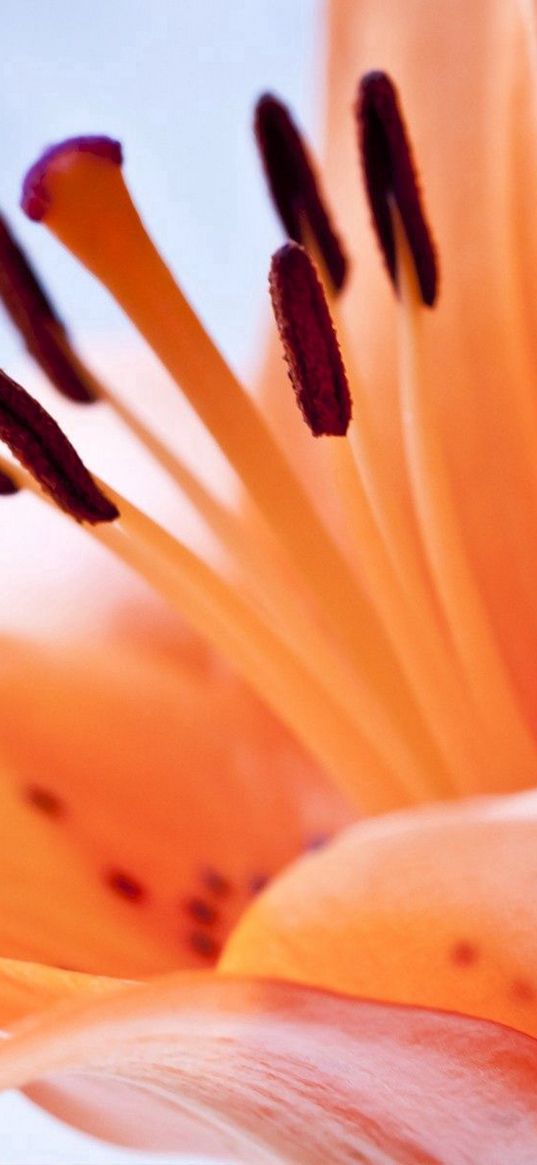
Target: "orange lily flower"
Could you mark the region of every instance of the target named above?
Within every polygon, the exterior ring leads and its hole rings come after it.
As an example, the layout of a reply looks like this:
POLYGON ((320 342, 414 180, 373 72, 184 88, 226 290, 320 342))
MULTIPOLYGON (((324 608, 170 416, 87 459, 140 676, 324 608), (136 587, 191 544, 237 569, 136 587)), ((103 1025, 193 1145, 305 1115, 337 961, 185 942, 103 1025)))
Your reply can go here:
POLYGON ((531 255, 530 181, 518 181, 532 110, 533 65, 522 8, 486 0, 437 8, 406 0, 400 16, 381 0, 365 0, 355 7, 332 4, 328 166, 346 233, 361 261, 340 298, 345 262, 284 109, 268 97, 258 108, 258 134, 275 197, 294 242, 274 257, 270 288, 294 388, 318 443, 307 442, 270 377, 269 405, 280 418, 282 447, 224 362, 153 248, 122 180, 119 145, 105 138, 79 139, 50 150, 31 172, 23 201, 110 289, 183 389, 242 481, 252 506, 239 515, 224 506, 141 421, 82 365, 8 235, 2 244, 12 311, 33 353, 64 393, 110 402, 196 505, 223 553, 211 564, 107 485, 90 477, 55 424, 9 378, 0 379, 0 431, 24 467, 2 462, 3 492, 41 487, 229 657, 241 681, 195 644, 185 656, 143 662, 132 652, 40 648, 6 640, 0 676, 3 783, 0 1017, 10 1034, 0 1049, 0 1087, 18 1087, 74 1125, 146 1150, 216 1152, 243 1162, 494 1162, 528 1164, 537 1157, 534 792, 454 802, 469 793, 506 793, 535 785, 533 561, 535 416, 531 391, 531 271, 515 261, 522 241, 531 255), (435 259, 391 82, 385 73, 369 74, 360 91, 359 124, 369 201, 396 297, 373 245, 369 215, 350 176, 356 73, 388 69, 401 89, 440 255, 442 288, 436 308, 435 259), (303 849, 346 825, 356 811, 399 810, 354 825, 320 852, 303 856, 259 895, 262 884, 303 849), (489 75, 475 76, 475 44, 486 45, 504 84, 491 117, 489 75), (216 973, 158 973, 213 962, 230 934, 216 973), (325 293, 340 331, 353 402, 329 319, 325 293), (243 680, 288 727, 281 729, 243 685, 243 680), (443 104, 430 97, 450 62, 443 104), (340 792, 329 794, 317 763, 340 792))

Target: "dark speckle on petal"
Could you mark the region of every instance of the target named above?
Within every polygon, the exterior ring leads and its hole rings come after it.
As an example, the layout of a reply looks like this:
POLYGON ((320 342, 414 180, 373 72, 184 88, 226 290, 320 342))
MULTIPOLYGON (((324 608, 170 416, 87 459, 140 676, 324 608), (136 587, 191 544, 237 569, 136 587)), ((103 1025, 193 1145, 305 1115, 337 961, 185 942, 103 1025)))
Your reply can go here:
POLYGON ((514 979, 511 985, 511 994, 513 999, 520 1004, 530 1004, 534 1002, 536 998, 536 992, 531 983, 524 979, 514 979))
POLYGON ((24 795, 27 801, 36 809, 50 817, 59 817, 63 815, 65 811, 65 807, 60 798, 53 792, 38 784, 30 784, 24 788, 24 795))
POLYGON ((120 870, 113 869, 106 872, 105 879, 110 889, 122 897, 133 902, 138 902, 142 900, 145 895, 145 890, 141 883, 132 876, 120 870))
POLYGON ((230 881, 219 871, 213 867, 208 866, 203 869, 201 873, 201 881, 208 892, 218 897, 227 897, 232 891, 232 886, 230 881))
POLYGON ((210 925, 216 922, 218 918, 218 913, 216 909, 212 904, 197 896, 193 896, 184 900, 183 906, 186 912, 196 921, 204 925, 210 925))
POLYGON ((258 873, 251 877, 248 884, 248 890, 251 895, 255 895, 261 892, 267 885, 269 881, 268 875, 258 873))
POLYGON ((330 835, 326 833, 319 833, 311 836, 306 839, 304 846, 305 851, 310 852, 314 852, 324 847, 330 840, 330 835))
POLYGON ((460 967, 467 967, 477 963, 479 956, 479 951, 477 947, 467 940, 461 940, 454 944, 450 951, 450 957, 452 962, 460 967))
POLYGON ((193 931, 189 937, 189 942, 192 949, 199 956, 209 961, 215 961, 220 954, 221 944, 205 931, 193 931))

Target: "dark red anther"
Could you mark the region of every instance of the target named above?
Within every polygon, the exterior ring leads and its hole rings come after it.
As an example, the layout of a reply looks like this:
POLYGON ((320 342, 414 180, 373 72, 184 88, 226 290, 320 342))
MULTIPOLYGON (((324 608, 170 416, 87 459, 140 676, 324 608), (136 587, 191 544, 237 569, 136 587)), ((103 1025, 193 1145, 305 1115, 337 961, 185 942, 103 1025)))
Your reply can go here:
POLYGON ((12 477, 7 473, 1 470, 0 471, 0 496, 10 496, 19 492, 20 488, 12 477))
POLYGON ((304 249, 296 243, 289 243, 276 252, 272 260, 269 283, 274 313, 283 346, 289 374, 301 411, 314 436, 329 435, 342 436, 346 434, 351 416, 351 401, 346 374, 333 325, 322 287, 312 262, 304 249))
POLYGON ((45 216, 50 205, 50 194, 47 181, 48 169, 52 164, 73 154, 88 153, 107 160, 117 165, 121 165, 123 160, 121 144, 116 140, 100 135, 84 135, 67 139, 48 148, 32 166, 24 179, 21 200, 21 207, 28 217, 34 221, 41 221, 45 216))
POLYGON ((313 237, 335 290, 341 289, 346 277, 347 261, 340 241, 332 225, 312 162, 301 135, 285 105, 272 95, 266 94, 259 99, 255 112, 255 132, 273 202, 288 236, 297 243, 305 245, 304 228, 305 222, 313 237))
POLYGON ((365 75, 360 82, 356 109, 359 129, 359 145, 367 192, 377 235, 391 279, 397 290, 396 251, 390 200, 397 206, 412 254, 423 301, 428 306, 434 306, 437 294, 438 274, 435 248, 424 212, 410 144, 400 109, 397 93, 392 81, 384 72, 376 71, 365 75))
POLYGON ((13 454, 33 476, 58 505, 78 521, 93 524, 114 521, 119 515, 117 508, 98 487, 73 447, 50 415, 27 392, 4 373, 0 371, 0 439, 6 443, 13 454))
POLYGON ((90 377, 73 351, 65 328, 24 252, 16 240, 6 220, 0 216, 0 297, 12 321, 22 337, 28 350, 48 378, 62 394, 72 400, 83 403, 91 403, 95 398, 90 377))

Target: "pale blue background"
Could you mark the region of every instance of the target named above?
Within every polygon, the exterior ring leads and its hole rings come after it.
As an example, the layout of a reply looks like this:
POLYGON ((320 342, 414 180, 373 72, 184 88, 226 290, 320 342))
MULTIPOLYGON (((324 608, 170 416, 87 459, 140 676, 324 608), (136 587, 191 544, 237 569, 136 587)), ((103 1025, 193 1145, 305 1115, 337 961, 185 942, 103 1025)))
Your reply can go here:
MULTIPOLYGON (((322 96, 321 86, 314 86, 312 72, 304 67, 318 49, 318 0, 49 0, 5 0, 2 9, 2 57, 0 115, 0 201, 45 272, 52 290, 79 331, 109 331, 120 318, 98 287, 85 277, 40 227, 26 221, 18 208, 21 175, 45 144, 80 132, 105 132, 124 142, 129 180, 146 219, 193 299, 231 356, 240 362, 250 354, 252 333, 270 251, 281 238, 264 195, 251 135, 251 113, 255 96, 269 87, 286 96, 308 124, 322 96)), ((0 332, 0 363, 5 363, 11 342, 0 332)))
MULTIPOLYGON (((117 310, 43 230, 27 222, 17 208, 21 175, 44 145, 61 137, 82 132, 105 132, 124 140, 130 182, 145 217, 193 301, 233 362, 243 369, 254 357, 265 293, 268 258, 281 237, 265 198, 251 136, 251 108, 257 94, 268 87, 287 97, 306 126, 313 127, 323 93, 312 68, 319 50, 319 0, 3 0, 1 28, 0 135, 0 202, 40 267, 77 336, 99 339, 128 329, 117 310)), ((150 1165, 148 1154, 133 1158, 62 1132, 41 1113, 34 1117, 21 1099, 8 1104, 0 1100, 0 1161, 5 1165, 81 1165, 135 1160, 150 1165)), ((2 316, 0 320, 0 365, 8 370, 20 352, 2 316)))

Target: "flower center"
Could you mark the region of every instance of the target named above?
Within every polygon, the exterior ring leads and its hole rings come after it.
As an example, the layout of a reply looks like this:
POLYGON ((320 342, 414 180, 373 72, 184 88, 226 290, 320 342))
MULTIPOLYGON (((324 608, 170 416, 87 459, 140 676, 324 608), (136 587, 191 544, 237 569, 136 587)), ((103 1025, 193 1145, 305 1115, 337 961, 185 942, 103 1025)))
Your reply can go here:
MULTIPOLYGON (((256 517, 228 508, 138 416, 94 377, 74 353, 65 329, 5 224, 0 231, 1 294, 29 349, 60 390, 81 403, 107 401, 192 501, 217 539, 236 580, 198 556, 156 522, 88 472, 50 418, 5 376, 0 380, 0 434, 49 495, 119 557, 139 573, 221 651, 323 765, 337 783, 366 809, 385 809, 411 801, 457 795, 478 765, 518 765, 522 784, 535 772, 536 753, 475 594, 457 527, 421 359, 424 308, 437 300, 437 263, 394 86, 384 73, 373 73, 360 82, 357 111, 361 158, 375 229, 399 300, 401 409, 416 513, 411 522, 391 487, 390 468, 373 424, 363 384, 352 357, 339 303, 349 267, 304 144, 284 105, 271 96, 262 97, 256 109, 256 134, 273 199, 291 240, 273 257, 270 282, 275 315, 296 397, 313 435, 312 464, 336 502, 334 523, 327 523, 256 404, 223 359, 148 236, 122 177, 120 145, 105 138, 74 138, 48 151, 28 172, 22 205, 31 218, 42 222, 108 288, 184 392, 240 479, 256 517), (476 743, 471 720, 476 711, 487 733, 476 743)), ((2 462, 6 488, 35 488, 29 474, 2 462)))

